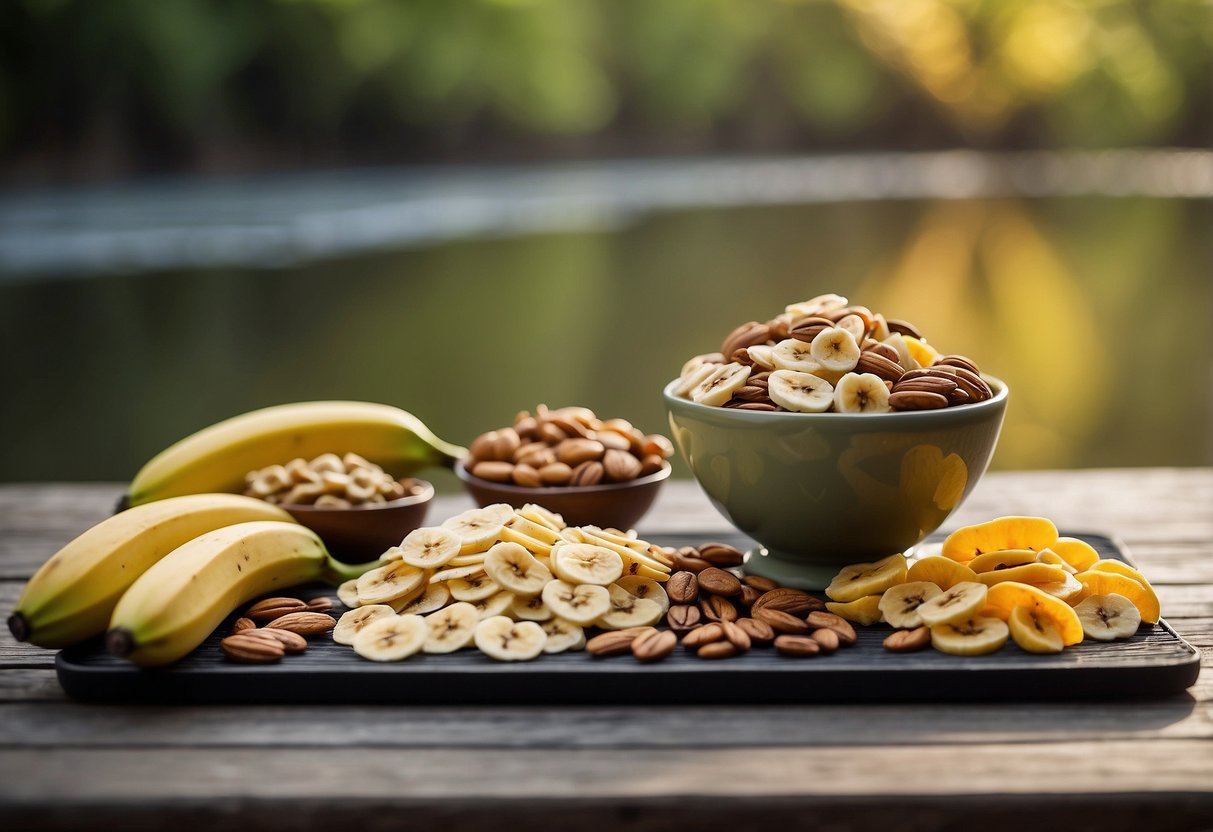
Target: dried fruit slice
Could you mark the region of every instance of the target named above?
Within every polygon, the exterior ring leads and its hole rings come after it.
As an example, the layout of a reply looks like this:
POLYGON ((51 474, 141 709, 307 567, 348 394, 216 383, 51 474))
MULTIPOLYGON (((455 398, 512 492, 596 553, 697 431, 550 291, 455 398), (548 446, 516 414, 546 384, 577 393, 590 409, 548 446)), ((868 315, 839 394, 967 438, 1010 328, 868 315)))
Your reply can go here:
POLYGON ((977 575, 978 581, 988 586, 1009 581, 1035 585, 1050 583, 1062 583, 1070 574, 1060 567, 1041 563, 1032 562, 1022 565, 993 571, 981 572, 977 575))
POLYGON ((1006 516, 982 523, 957 529, 944 540, 941 555, 966 564, 982 553, 1008 549, 1027 549, 1039 551, 1045 548, 1053 548, 1058 539, 1057 527, 1047 518, 1024 516, 1006 516))
POLYGON ((1069 537, 1060 537, 1048 547, 1078 572, 1086 571, 1100 559, 1098 552, 1087 542, 1077 538, 1069 537))
POLYGON ((888 588, 904 582, 907 574, 907 563, 904 555, 895 554, 873 563, 860 563, 844 567, 825 590, 827 596, 833 600, 846 603, 857 600, 863 596, 883 593, 888 588))
POLYGON ((813 340, 811 346, 811 355, 824 369, 841 372, 847 372, 855 368, 861 353, 860 347, 850 332, 837 326, 821 331, 813 340))
POLYGON ((961 621, 978 616, 986 604, 987 588, 984 584, 973 582, 962 582, 955 585, 926 601, 917 608, 917 612, 923 623, 933 626, 954 621, 961 621))
POLYGON ((1127 575, 1116 572, 1097 570, 1092 569, 1074 576, 1083 586, 1083 591, 1070 598, 1070 602, 1076 604, 1093 595, 1117 594, 1129 599, 1139 610, 1143 623, 1156 624, 1160 617, 1160 605, 1156 594, 1148 585, 1127 575))
POLYGON ((384 566, 368 571, 357 579, 357 594, 361 605, 388 603, 414 592, 425 582, 426 574, 423 570, 402 561, 393 561, 384 566))
POLYGON ((525 661, 533 659, 542 652, 546 641, 546 636, 539 624, 530 621, 516 622, 505 616, 494 616, 481 621, 476 628, 474 638, 476 646, 488 657, 501 661, 525 661))
POLYGON ((1133 636, 1137 631, 1141 623, 1140 613, 1135 605, 1126 597, 1114 593, 1106 595, 1093 595, 1086 598, 1074 608, 1087 637, 1097 641, 1109 641, 1133 636))
POLYGON ((556 617, 552 617, 541 625, 546 637, 543 652, 549 654, 580 650, 584 649, 586 642, 584 631, 580 626, 556 617))
POLYGON ((343 614, 336 624, 332 634, 334 642, 344 645, 352 645, 357 635, 370 624, 381 618, 397 615, 389 605, 369 605, 350 610, 343 614))
POLYGON ((399 547, 400 557, 407 563, 420 568, 436 568, 444 565, 460 554, 462 540, 460 535, 448 529, 437 527, 429 528, 417 528, 404 538, 399 547))
POLYGON ((392 607, 399 614, 409 614, 424 615, 443 608, 450 601, 451 595, 445 583, 425 585, 424 591, 397 608, 394 601, 392 607))
POLYGON ((461 543, 459 554, 464 555, 486 551, 496 542, 500 535, 504 524, 513 516, 513 509, 505 504, 495 504, 484 508, 468 510, 443 522, 442 528, 452 531, 460 537, 461 543))
POLYGON ((774 403, 792 412, 820 413, 829 410, 833 403, 833 387, 829 382, 813 374, 788 370, 778 370, 771 373, 768 379, 768 394, 774 403))
POLYGON ((435 654, 443 654, 450 653, 471 645, 476 627, 479 622, 479 615, 475 606, 466 602, 457 602, 426 617, 427 637, 423 647, 424 653, 435 654))
POLYGON ((608 589, 610 604, 609 610, 597 619, 597 625, 603 629, 620 630, 635 627, 651 626, 659 622, 664 613, 660 605, 654 600, 637 598, 617 585, 611 585, 608 589))
POLYGON ((923 340, 911 336, 905 335, 904 340, 909 355, 922 367, 931 367, 940 356, 936 350, 923 340))
POLYGON ((939 651, 954 655, 968 656, 989 654, 996 651, 1004 645, 1009 635, 1008 625, 997 617, 975 616, 950 623, 937 624, 931 627, 931 644, 939 651))
POLYGON ((577 544, 563 544, 553 549, 551 560, 553 570, 558 577, 573 584, 591 584, 601 586, 606 586, 618 580, 623 574, 623 562, 621 556, 615 551, 606 547, 583 543, 577 544))
POLYGON ((350 609, 360 606, 360 602, 357 594, 357 579, 351 579, 340 584, 337 588, 336 593, 340 602, 350 609))
POLYGON ((486 599, 500 592, 502 588, 483 572, 477 574, 459 579, 454 579, 447 581, 447 586, 452 597, 459 601, 474 602, 486 599))
POLYGON ((582 626, 588 626, 611 609, 611 599, 608 590, 602 586, 582 584, 577 585, 561 580, 553 580, 547 584, 542 592, 542 598, 555 615, 582 626))
POLYGON ((976 582, 976 573, 970 568, 951 559, 938 556, 928 556, 919 559, 910 564, 906 580, 910 582, 926 581, 935 584, 942 590, 946 590, 962 582, 976 582))
POLYGON ((879 601, 879 608, 886 622, 894 627, 911 629, 921 626, 924 622, 918 610, 926 602, 942 593, 941 589, 935 584, 927 582, 912 582, 892 587, 884 592, 879 601))
POLYGON ((369 624, 357 634, 352 645, 356 654, 373 661, 399 661, 418 652, 424 644, 428 635, 428 629, 424 618, 414 615, 400 616, 394 615, 390 617, 383 617, 369 624))
POLYGON ((750 374, 752 368, 736 363, 717 365, 717 368, 689 392, 693 401, 710 406, 721 406, 730 400, 735 392, 744 385, 750 374))
POLYGON ((537 596, 553 576, 549 569, 538 561, 528 550, 518 543, 503 542, 495 545, 489 550, 485 562, 485 570, 489 577, 500 586, 519 596, 537 596))
POLYGON ((1007 549, 981 554, 965 564, 976 573, 985 573, 1038 562, 1038 552, 1028 549, 1007 549))
POLYGON ((881 378, 875 374, 848 372, 835 384, 834 397, 834 408, 837 413, 882 413, 891 411, 889 400, 890 391, 881 378))
POLYGON ((1036 586, 1043 591, 1064 601, 1068 602, 1082 592, 1083 587, 1073 574, 1067 573, 1063 582, 1053 582, 1038 584, 1036 586))
POLYGON ((867 626, 877 623, 883 618, 880 606, 882 595, 869 595, 847 603, 833 602, 826 602, 825 607, 830 612, 852 622, 867 626))
POLYGON ((502 615, 511 608, 516 599, 514 595, 507 591, 501 591, 496 594, 471 604, 477 612, 479 619, 483 620, 492 617, 502 615))
POLYGON ((794 339, 787 339, 772 347, 770 353, 770 358, 776 369, 812 374, 821 366, 812 356, 810 344, 794 339))
POLYGON ((516 597, 509 609, 508 614, 517 620, 528 620, 541 622, 550 620, 553 616, 552 612, 543 601, 541 596, 533 596, 529 597, 516 597))
POLYGON ((1045 549, 1037 553, 1036 562, 1060 567, 1071 575, 1077 574, 1078 570, 1073 567, 1063 558, 1051 549, 1045 549))
POLYGON ((1064 646, 1080 643, 1083 639, 1082 626, 1072 608, 1065 602, 1034 586, 1015 582, 1003 582, 990 587, 987 593, 983 613, 1007 621, 1017 607, 1026 606, 1053 620, 1057 624, 1064 646))
POLYGON ((669 598, 661 583, 651 578, 635 575, 627 575, 617 580, 616 585, 636 598, 655 601, 661 608, 663 616, 670 606, 669 598))
POLYGON ((1007 621, 1011 637, 1020 648, 1028 652, 1048 654, 1061 652, 1065 647, 1059 626, 1053 618, 1032 605, 1024 605, 1014 608, 1007 621))

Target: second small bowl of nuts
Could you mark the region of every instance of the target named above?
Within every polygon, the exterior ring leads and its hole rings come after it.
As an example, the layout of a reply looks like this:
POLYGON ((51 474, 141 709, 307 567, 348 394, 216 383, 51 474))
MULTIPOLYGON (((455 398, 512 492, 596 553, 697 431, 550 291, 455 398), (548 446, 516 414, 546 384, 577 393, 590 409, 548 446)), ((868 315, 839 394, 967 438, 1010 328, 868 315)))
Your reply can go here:
POLYGON ((397 480, 377 465, 354 453, 327 453, 309 461, 302 458, 250 472, 246 477, 245 494, 280 506, 299 522, 317 533, 335 557, 348 562, 361 562, 378 556, 423 524, 435 490, 429 482, 413 478, 397 480))
POLYGON ((651 506, 662 483, 671 473, 672 442, 660 434, 646 434, 624 419, 599 419, 588 407, 549 408, 540 404, 532 415, 528 410, 518 413, 512 426, 484 433, 470 444, 469 457, 454 469, 480 506, 504 502, 516 507, 534 502, 562 515, 568 525, 594 525, 624 529, 632 528, 651 506))

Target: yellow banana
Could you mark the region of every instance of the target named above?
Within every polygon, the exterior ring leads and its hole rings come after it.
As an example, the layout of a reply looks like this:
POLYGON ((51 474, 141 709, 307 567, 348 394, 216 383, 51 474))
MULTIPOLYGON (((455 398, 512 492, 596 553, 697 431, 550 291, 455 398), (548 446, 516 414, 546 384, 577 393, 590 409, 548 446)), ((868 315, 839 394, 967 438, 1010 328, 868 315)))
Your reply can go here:
POLYGON ((179 495, 206 492, 238 492, 243 488, 245 475, 250 471, 302 457, 310 459, 321 454, 354 452, 382 466, 395 477, 407 476, 422 468, 442 464, 449 465, 466 455, 466 450, 437 438, 415 415, 388 405, 360 402, 322 401, 275 406, 237 416, 204 429, 173 444, 150 460, 135 476, 126 495, 127 504, 136 505, 179 495))
POLYGON ((167 664, 182 658, 201 643, 234 609, 250 599, 298 584, 320 581, 336 584, 352 579, 381 562, 352 566, 331 559, 318 535, 300 525, 275 521, 257 521, 234 525, 201 535, 175 549, 148 570, 123 594, 110 620, 106 643, 111 652, 146 667, 167 664))
POLYGON ((60 648, 103 632, 120 597, 136 579, 167 553, 197 536, 231 524, 257 520, 292 521, 286 512, 261 500, 230 494, 196 494, 139 506, 110 517, 77 537, 52 557, 32 577, 24 589, 8 622, 15 638, 44 647, 60 648))

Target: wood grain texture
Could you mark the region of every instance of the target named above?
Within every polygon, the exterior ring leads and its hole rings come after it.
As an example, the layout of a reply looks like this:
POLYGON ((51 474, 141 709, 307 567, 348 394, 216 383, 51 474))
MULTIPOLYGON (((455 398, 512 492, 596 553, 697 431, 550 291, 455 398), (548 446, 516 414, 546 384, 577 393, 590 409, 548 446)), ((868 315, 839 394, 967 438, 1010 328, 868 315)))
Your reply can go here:
MULTIPOLYGON (((889 825, 907 829, 1023 829, 1025 825, 1161 831, 1213 825, 1213 469, 989 473, 947 527, 1013 513, 1045 514, 1064 527, 1118 535, 1157 587, 1167 619, 1203 654, 1204 676, 1184 695, 1145 702, 781 706, 487 707, 297 706, 187 707, 89 706, 65 700, 53 680, 53 652, 16 644, 0 631, 0 813, 13 828, 79 829, 124 826, 189 829, 314 828, 356 824, 360 832, 411 825, 486 832, 538 823, 538 828, 739 829, 761 822, 770 829, 825 825, 838 832, 889 825)), ((0 611, 11 606, 24 579, 60 546, 108 513, 121 488, 101 485, 0 485, 0 611)), ((641 532, 693 532, 706 540, 730 529, 694 484, 674 481, 665 488, 641 532)), ((431 509, 436 520, 469 506, 463 497, 444 497, 431 509)))

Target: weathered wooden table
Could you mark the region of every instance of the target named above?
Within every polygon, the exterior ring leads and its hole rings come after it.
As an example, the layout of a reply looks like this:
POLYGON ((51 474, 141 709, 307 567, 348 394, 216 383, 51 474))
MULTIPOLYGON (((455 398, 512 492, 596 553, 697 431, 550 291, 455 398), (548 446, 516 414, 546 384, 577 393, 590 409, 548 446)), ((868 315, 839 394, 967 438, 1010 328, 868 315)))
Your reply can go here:
MULTIPOLYGON (((1109 532, 1123 539, 1161 595, 1165 617, 1204 653, 1204 675, 1186 695, 1145 702, 1057 704, 565 707, 413 707, 321 706, 153 707, 81 705, 67 700, 54 679, 53 654, 0 636, 0 828, 300 828, 496 830, 537 823, 536 829, 597 829, 625 824, 645 829, 789 828, 1020 829, 1028 822, 1049 828, 1159 830, 1213 828, 1213 470, 1136 470, 989 474, 949 526, 1010 513, 1044 513, 1066 529, 1109 532)), ((0 486, 0 611, 8 612, 25 578, 63 543, 108 513, 119 490, 115 485, 0 486)), ((669 484, 643 530, 690 532, 706 540, 726 526, 693 485, 669 484)), ((430 517, 444 517, 466 506, 462 498, 443 498, 430 517)))

